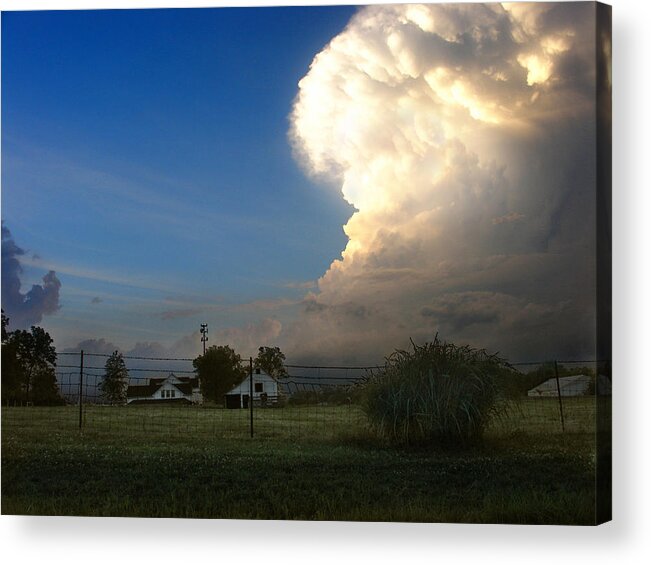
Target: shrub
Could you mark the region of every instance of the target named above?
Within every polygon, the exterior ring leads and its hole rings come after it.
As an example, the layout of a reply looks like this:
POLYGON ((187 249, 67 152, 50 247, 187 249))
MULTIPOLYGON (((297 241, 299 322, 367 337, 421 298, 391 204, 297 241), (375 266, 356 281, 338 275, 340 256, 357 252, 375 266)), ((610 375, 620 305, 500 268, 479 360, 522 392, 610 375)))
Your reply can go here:
POLYGON ((439 341, 437 335, 433 341, 420 346, 413 344, 413 351, 396 351, 386 359, 385 367, 371 375, 365 387, 362 399, 362 405, 369 419, 370 426, 379 436, 400 444, 412 444, 465 445, 479 441, 490 419, 504 409, 499 397, 496 381, 499 374, 508 368, 508 364, 497 356, 465 346, 459 346, 439 341))

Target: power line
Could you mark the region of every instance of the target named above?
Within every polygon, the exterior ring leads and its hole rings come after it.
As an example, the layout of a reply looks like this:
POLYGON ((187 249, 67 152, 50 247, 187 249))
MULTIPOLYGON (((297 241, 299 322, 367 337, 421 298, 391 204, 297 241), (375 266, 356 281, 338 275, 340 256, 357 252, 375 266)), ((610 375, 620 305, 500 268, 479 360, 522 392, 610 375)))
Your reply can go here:
MULTIPOLYGON (((285 364, 284 367, 295 369, 354 370, 378 370, 384 368, 385 365, 356 366, 330 365, 309 365, 285 364)), ((194 358, 156 357, 136 356, 131 356, 127 355, 122 358, 129 360, 158 361, 170 361, 189 362, 194 361, 194 358)), ((606 359, 600 360, 590 359, 592 360, 558 360, 557 363, 562 364, 597 363, 602 363, 611 361, 606 359)), ((538 361, 531 361, 508 363, 513 366, 541 365, 555 361, 551 360, 538 361)), ((84 357, 102 357, 107 358, 112 355, 97 353, 88 353, 84 352, 84 357)), ((80 356, 80 352, 60 352, 56 355, 80 356)), ((65 367, 62 364, 57 366, 65 367)), ((79 366, 69 366, 75 368, 79 366)))
MULTIPOLYGON (((155 372, 159 373, 169 371, 175 373, 195 374, 195 371, 185 370, 181 370, 165 368, 161 369, 137 368, 129 368, 128 371, 155 372)), ((105 370, 105 367, 85 366, 84 369, 89 370, 105 370)), ((79 368, 79 365, 57 365, 58 368, 79 368)))
MULTIPOLYGON (((123 359, 138 360, 165 361, 194 361, 194 358, 174 358, 156 357, 134 356, 124 356, 123 354, 123 359)), ((88 357, 89 356, 109 358, 111 355, 107 354, 93 353, 86 353, 85 351, 84 356, 88 357)), ((56 355, 64 355, 79 356, 81 352, 61 352, 56 355)))
POLYGON ((378 365, 370 366, 321 366, 301 365, 297 365, 285 364, 284 367, 289 368, 314 369, 322 369, 345 370, 363 370, 380 369, 383 367, 378 365))

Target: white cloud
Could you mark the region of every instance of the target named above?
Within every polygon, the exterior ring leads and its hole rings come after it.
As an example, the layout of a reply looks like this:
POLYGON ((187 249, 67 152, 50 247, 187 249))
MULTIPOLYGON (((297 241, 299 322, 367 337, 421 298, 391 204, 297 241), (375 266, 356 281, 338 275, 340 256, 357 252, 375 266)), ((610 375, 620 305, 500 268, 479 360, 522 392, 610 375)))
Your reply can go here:
POLYGON ((338 180, 343 197, 357 209, 344 228, 350 242, 318 282, 318 291, 306 298, 303 315, 286 336, 290 355, 378 358, 414 338, 431 336, 439 328, 450 339, 468 339, 480 346, 491 345, 511 355, 534 355, 534 349, 578 355, 591 347, 593 289, 594 203, 594 12, 588 4, 511 5, 418 5, 372 6, 359 11, 347 28, 316 56, 307 75, 301 80, 291 119, 290 137, 296 156, 308 174, 338 180), (475 312, 481 320, 482 332, 468 332, 462 320, 475 312))

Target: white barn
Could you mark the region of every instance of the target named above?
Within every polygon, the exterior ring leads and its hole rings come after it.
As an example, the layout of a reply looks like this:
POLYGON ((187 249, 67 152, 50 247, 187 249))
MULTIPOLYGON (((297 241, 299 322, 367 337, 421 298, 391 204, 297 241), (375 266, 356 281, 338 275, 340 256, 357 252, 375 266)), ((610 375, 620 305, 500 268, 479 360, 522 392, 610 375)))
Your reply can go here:
MULTIPOLYGON (((253 398, 254 404, 267 405, 272 405, 277 403, 279 398, 282 394, 281 388, 276 380, 268 374, 257 369, 253 374, 253 398)), ((228 408, 248 408, 249 404, 250 390, 251 385, 249 375, 243 381, 228 392, 225 396, 225 406, 228 408)))
POLYGON ((556 378, 551 378, 528 391, 528 397, 559 397, 558 390, 560 387, 560 396, 564 397, 585 396, 588 392, 593 378, 587 375, 573 375, 559 378, 557 383, 556 378))
POLYGON ((162 403, 201 403, 203 399, 199 387, 199 381, 197 377, 179 377, 171 373, 166 378, 155 378, 149 379, 149 383, 145 385, 130 385, 127 390, 127 404, 135 403, 139 404, 151 402, 162 403))

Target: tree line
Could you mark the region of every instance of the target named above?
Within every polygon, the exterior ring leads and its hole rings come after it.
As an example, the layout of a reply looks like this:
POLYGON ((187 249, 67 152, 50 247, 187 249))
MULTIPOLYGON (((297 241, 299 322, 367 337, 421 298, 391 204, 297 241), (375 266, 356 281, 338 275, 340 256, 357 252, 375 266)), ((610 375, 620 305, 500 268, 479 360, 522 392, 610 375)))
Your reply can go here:
MULTIPOLYGON (((199 381, 199 385, 202 396, 207 402, 221 403, 225 394, 240 383, 247 377, 249 370, 242 358, 234 349, 227 345, 209 347, 204 354, 197 357, 193 360, 193 366, 199 381)), ((121 353, 116 351, 106 360, 104 376, 99 386, 101 397, 113 404, 121 404, 127 402, 127 393, 129 378, 129 373, 121 353)), ((259 348, 258 354, 253 363, 254 370, 261 370, 276 379, 288 375, 284 365, 286 358, 279 348, 263 346, 259 348)))
MULTIPOLYGON (((56 371, 57 354, 51 337, 42 327, 32 326, 30 330, 8 330, 9 320, 2 310, 2 364, 1 369, 2 399, 6 404, 60 405, 65 404, 56 381, 56 371)), ((203 398, 210 402, 221 403, 224 395, 248 376, 248 366, 229 345, 210 346, 204 354, 194 358, 193 364, 203 398)), ((126 404, 129 382, 129 372, 122 353, 115 351, 107 359, 99 386, 100 398, 112 404, 126 404)), ((285 356, 278 347, 260 347, 253 366, 275 378, 286 376, 285 356)))
POLYGON ((59 405, 65 403, 57 386, 55 370, 57 357, 52 338, 43 328, 32 326, 30 330, 16 330, 12 332, 8 331, 9 320, 2 310, 2 354, 1 373, 2 395, 3 401, 11 404, 20 403, 31 403, 35 405, 59 405))
MULTIPOLYGON (((248 374, 249 370, 242 358, 228 345, 209 347, 204 354, 199 356, 193 360, 193 366, 198 377, 201 393, 204 399, 211 402, 221 403, 224 395, 244 380, 248 374)), ((274 378, 288 376, 285 367, 285 356, 278 347, 265 347, 259 347, 258 354, 253 362, 253 369, 263 371, 274 378)))

